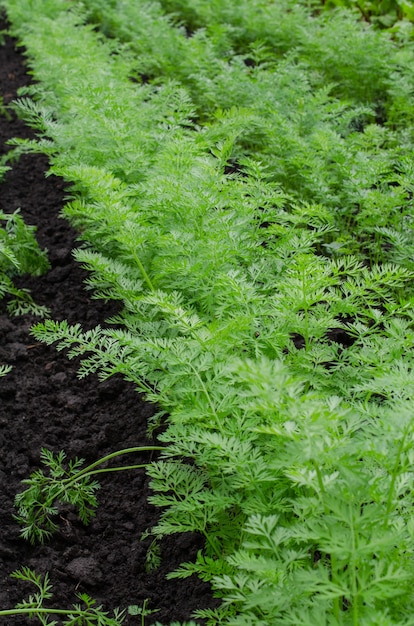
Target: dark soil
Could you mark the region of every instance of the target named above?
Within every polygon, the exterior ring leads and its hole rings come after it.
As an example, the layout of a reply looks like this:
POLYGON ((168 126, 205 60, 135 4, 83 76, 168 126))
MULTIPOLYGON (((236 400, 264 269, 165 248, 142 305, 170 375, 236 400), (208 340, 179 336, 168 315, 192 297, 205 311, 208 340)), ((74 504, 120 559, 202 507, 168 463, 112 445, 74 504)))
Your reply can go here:
MULTIPOLYGON (((143 401, 131 385, 116 377, 101 384, 94 375, 79 382, 75 364, 53 348, 36 342, 30 334, 30 328, 36 319, 29 316, 9 318, 4 302, 0 302, 0 362, 13 365, 12 372, 0 380, 0 609, 10 608, 30 591, 25 584, 9 578, 10 572, 27 565, 39 573, 49 572, 55 593, 52 607, 67 608, 77 601, 76 593, 87 592, 108 610, 142 604, 148 598, 148 608, 160 610, 146 619, 146 624, 189 619, 193 609, 216 605, 208 586, 194 577, 181 581, 166 581, 166 575, 184 561, 192 560, 203 544, 201 538, 193 535, 175 535, 161 542, 161 566, 153 572, 146 571, 146 553, 152 539, 141 540, 142 533, 156 522, 158 511, 146 501, 149 493, 148 481, 143 470, 108 474, 100 480, 99 505, 95 519, 89 526, 83 526, 71 509, 61 509, 59 532, 45 545, 32 546, 19 536, 19 528, 13 517, 15 494, 23 489, 21 481, 39 466, 40 448, 45 447, 55 452, 64 449, 70 459, 79 456, 91 462, 107 453, 126 447, 152 444, 146 437, 146 422, 155 409, 143 401)), ((76 244, 76 234, 59 214, 64 202, 65 192, 63 181, 53 176, 46 178, 47 160, 44 156, 28 155, 21 158, 0 186, 0 210, 10 212, 20 207, 26 223, 36 225, 39 244, 48 250, 51 268, 44 277, 19 279, 18 285, 29 288, 35 301, 48 306, 53 319, 80 323, 86 329, 103 322, 115 312, 115 304, 90 299, 83 286, 86 273, 73 261, 71 251, 76 244)), ((16 89, 31 82, 25 71, 24 59, 8 37, 5 45, 0 46, 0 95, 6 105, 16 97, 16 89)), ((0 118, 0 154, 8 149, 5 143, 10 137, 33 137, 32 133, 20 120, 0 118)), ((18 626, 30 623, 25 618, 9 617, 2 622, 18 626)), ((141 624, 141 618, 128 616, 124 625, 141 624)), ((144 459, 128 458, 124 462, 138 462, 144 459)))

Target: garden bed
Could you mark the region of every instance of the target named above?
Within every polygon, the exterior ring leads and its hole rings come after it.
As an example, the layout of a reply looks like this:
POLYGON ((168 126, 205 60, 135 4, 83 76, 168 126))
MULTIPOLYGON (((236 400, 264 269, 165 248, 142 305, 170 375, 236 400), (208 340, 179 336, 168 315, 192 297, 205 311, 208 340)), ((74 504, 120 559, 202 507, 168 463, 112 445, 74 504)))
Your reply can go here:
MULTIPOLYGON (((12 372, 0 381, 0 521, 1 527, 0 552, 0 608, 10 608, 31 590, 8 576, 11 572, 23 566, 29 566, 40 574, 48 572, 55 591, 53 605, 70 608, 79 592, 87 592, 108 610, 142 604, 148 598, 148 609, 160 609, 146 622, 188 619, 194 609, 213 604, 209 586, 196 578, 166 581, 165 574, 195 555, 203 543, 196 535, 178 534, 161 541, 161 565, 153 571, 147 572, 146 554, 152 539, 140 540, 144 531, 153 525, 158 516, 157 509, 148 503, 148 481, 143 470, 106 476, 100 481, 102 486, 98 493, 99 507, 96 517, 86 528, 70 510, 61 509, 58 534, 45 545, 32 546, 19 536, 19 528, 14 518, 13 498, 22 488, 21 481, 38 467, 41 448, 46 447, 55 452, 64 449, 71 458, 79 456, 91 461, 118 448, 151 444, 146 437, 147 419, 154 411, 154 407, 141 401, 133 386, 118 377, 100 383, 95 375, 79 381, 77 377, 77 363, 54 349, 38 342, 30 335, 30 328, 37 318, 27 315, 10 318, 3 302, 0 311, 0 361, 14 366, 12 372)), ((9 213, 20 207, 26 222, 37 226, 37 238, 42 248, 47 248, 51 269, 43 277, 17 279, 18 286, 29 288, 36 302, 49 308, 54 319, 81 323, 85 329, 102 323, 117 310, 115 304, 90 299, 82 284, 86 274, 71 257, 76 235, 65 220, 59 217, 65 194, 63 181, 53 176, 46 178, 47 159, 40 155, 25 155, 15 164, 0 187, 0 209, 9 213)), ((6 105, 15 97, 17 88, 30 82, 22 57, 11 38, 6 38, 6 45, 0 46, 0 93, 6 105)), ((33 133, 19 120, 2 117, 0 123, 0 150, 6 151, 5 142, 12 137, 31 137, 33 133)), ((28 624, 28 619, 7 617, 7 624, 28 624)), ((127 617, 125 624, 136 624, 138 618, 127 617)))
MULTIPOLYGON (((414 36, 409 11, 395 10, 391 28, 382 28, 375 15, 344 8, 330 11, 331 2, 245 0, 153 0, 1 0, 13 35, 25 48, 33 84, 20 90, 11 110, 36 134, 4 124, 13 151, 0 160, 0 177, 6 173, 2 209, 12 212, 21 205, 23 216, 2 213, 0 289, 12 296, 9 305, 45 315, 28 333, 36 318, 20 317, 21 332, 6 315, 3 324, 11 348, 0 355, 5 433, 12 419, 19 448, 11 450, 12 435, 6 433, 8 517, 21 560, 6 546, 9 570, 21 565, 51 576, 61 594, 54 603, 54 614, 64 615, 76 592, 88 592, 109 610, 133 605, 160 613, 148 616, 147 624, 196 617, 211 626, 413 626, 413 527, 412 518, 414 423, 414 249, 413 148, 414 36), (18 519, 28 540, 49 539, 44 548, 29 548, 20 541, 11 506, 23 478, 29 486, 18 498, 18 519), (42 278, 14 279, 17 273, 45 270, 46 258, 34 239, 30 224, 37 224, 40 247, 49 249, 51 268, 42 278), (104 476, 100 460, 122 456, 129 472, 104 476), (96 505, 92 475, 102 477, 97 517, 84 529, 68 502, 84 522, 96 505), (67 241, 59 209, 76 231, 67 241), (217 607, 207 587, 194 583, 194 574, 210 585, 220 603, 217 607), (49 473, 36 472, 41 448, 49 473), (90 465, 80 471, 76 456, 83 456, 90 465), (33 391, 33 416, 24 393, 33 391), (86 294, 102 302, 96 309, 86 294), (21 290, 31 287, 33 301, 21 290)), ((16 69, 8 71, 3 98, 6 104, 15 96, 16 69)), ((41 596, 24 607, 40 619, 46 610, 41 596)), ((114 620, 94 619, 88 607, 86 625, 114 626, 114 620)), ((12 583, 11 607, 23 588, 12 583)))

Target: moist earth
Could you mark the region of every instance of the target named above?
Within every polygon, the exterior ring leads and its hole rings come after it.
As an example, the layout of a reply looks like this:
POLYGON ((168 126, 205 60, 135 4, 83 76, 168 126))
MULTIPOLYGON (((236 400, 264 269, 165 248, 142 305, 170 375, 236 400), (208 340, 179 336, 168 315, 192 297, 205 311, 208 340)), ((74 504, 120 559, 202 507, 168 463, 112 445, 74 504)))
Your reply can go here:
MULTIPOLYGON (((58 515, 59 530, 47 544, 33 546, 20 537, 18 525, 14 518, 14 496, 25 487, 20 483, 38 468, 41 449, 46 448, 56 453, 63 448, 69 458, 82 457, 89 463, 117 449, 155 444, 146 437, 147 420, 157 409, 142 400, 132 385, 116 376, 102 383, 93 375, 81 380, 77 379, 77 364, 55 349, 37 342, 30 333, 31 326, 38 320, 32 316, 9 317, 4 300, 0 305, 0 362, 12 365, 12 372, 0 380, 0 609, 10 608, 35 590, 8 575, 25 565, 40 574, 49 573, 55 596, 49 606, 69 608, 76 602, 78 593, 87 593, 107 610, 146 603, 147 608, 160 610, 146 618, 145 624, 190 619, 193 609, 217 606, 208 585, 194 578, 166 581, 166 574, 183 562, 194 558, 203 545, 202 537, 190 534, 176 534, 161 541, 161 566, 149 571, 146 556, 152 538, 142 539, 144 532, 156 523, 159 511, 147 502, 150 491, 145 471, 138 470, 108 474, 101 478, 96 517, 85 527, 70 508, 63 507, 58 515)), ((54 176, 45 177, 49 163, 43 155, 23 155, 0 184, 0 211, 12 212, 20 208, 26 223, 35 225, 40 246, 47 249, 51 267, 47 274, 39 278, 25 277, 17 279, 18 286, 30 289, 35 302, 49 307, 51 319, 80 323, 85 330, 102 323, 116 312, 116 304, 91 299, 83 284, 87 275, 72 258, 72 250, 76 245, 76 233, 59 214, 65 200, 65 182, 54 176)), ((17 96, 17 89, 30 83, 24 58, 13 40, 6 37, 4 45, 0 45, 0 95, 5 105, 17 96)), ((1 116, 0 121, 0 155, 8 150, 5 142, 12 137, 31 138, 34 134, 19 119, 1 116)), ((0 617, 0 623, 21 626, 29 624, 27 617, 0 617)), ((141 625, 141 617, 126 616, 125 626, 141 625)), ((128 463, 145 462, 149 457, 135 458, 128 456, 122 461, 128 463)))

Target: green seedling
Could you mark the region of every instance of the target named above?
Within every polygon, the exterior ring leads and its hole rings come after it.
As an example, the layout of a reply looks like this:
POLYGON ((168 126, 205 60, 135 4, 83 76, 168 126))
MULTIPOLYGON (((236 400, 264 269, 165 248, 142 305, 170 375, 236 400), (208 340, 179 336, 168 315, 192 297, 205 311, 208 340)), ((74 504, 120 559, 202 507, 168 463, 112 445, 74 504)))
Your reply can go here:
POLYGON ((141 464, 118 467, 100 467, 105 463, 126 454, 163 450, 158 446, 149 446, 124 449, 107 455, 86 467, 82 467, 83 459, 76 459, 65 466, 65 454, 62 450, 56 455, 44 448, 41 453, 41 460, 48 469, 48 475, 42 470, 36 470, 31 477, 21 482, 30 486, 16 496, 15 503, 17 510, 16 519, 23 528, 20 534, 32 543, 43 542, 50 537, 57 528, 53 519, 58 513, 58 503, 65 503, 70 504, 78 510, 79 517, 84 524, 88 524, 95 513, 95 509, 97 505, 96 492, 99 487, 99 483, 90 477, 104 473, 132 470, 145 468, 147 464, 141 464))
POLYGON ((158 612, 158 609, 149 609, 147 605, 148 605, 149 599, 145 599, 142 606, 132 605, 128 607, 128 614, 135 616, 141 616, 141 626, 145 626, 145 617, 158 612))
POLYGON ((115 610, 113 618, 99 606, 96 606, 96 602, 86 594, 79 594, 80 603, 67 610, 58 608, 45 607, 44 602, 52 598, 52 587, 47 573, 42 577, 29 568, 25 567, 20 570, 13 572, 11 577, 35 586, 36 590, 28 599, 20 602, 13 609, 5 610, 0 610, 0 619, 7 617, 36 618, 42 626, 58 626, 58 622, 54 618, 58 617, 61 621, 62 626, 121 626, 125 617, 125 612, 115 610))

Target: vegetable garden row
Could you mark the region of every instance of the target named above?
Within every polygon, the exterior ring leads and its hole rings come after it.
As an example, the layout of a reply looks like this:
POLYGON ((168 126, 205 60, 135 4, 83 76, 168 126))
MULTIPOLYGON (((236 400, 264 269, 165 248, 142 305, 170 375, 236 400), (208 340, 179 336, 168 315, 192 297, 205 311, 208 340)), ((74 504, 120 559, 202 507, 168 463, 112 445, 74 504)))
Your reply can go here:
MULTIPOLYGON (((355 11, 332 6, 356 3, 252 0, 82 0, 2 0, 13 33, 24 45, 34 81, 12 106, 37 133, 37 141, 16 138, 2 168, 13 167, 13 160, 30 151, 47 154, 51 171, 70 184, 71 197, 63 212, 82 237, 74 256, 88 271, 92 297, 119 301, 121 310, 106 327, 86 331, 80 326, 45 318, 32 329, 35 338, 80 359, 80 377, 97 371, 102 380, 119 373, 160 409, 147 426, 155 437, 145 462, 153 492, 150 499, 163 513, 151 531, 155 544, 163 536, 191 531, 202 535, 206 544, 194 562, 184 563, 168 576, 183 578, 195 575, 210 583, 221 606, 195 612, 196 623, 254 626, 300 625, 405 626, 414 624, 413 444, 414 246, 413 228, 414 66, 413 9, 410 2, 360 3, 355 11), (161 452, 157 462, 149 457, 155 448, 161 452)), ((55 530, 58 502, 72 502, 86 524, 95 510, 96 473, 109 471, 125 451, 119 450, 87 467, 45 450, 41 453, 45 469, 31 476, 16 501, 17 517, 28 541, 47 541, 55 530)), ((47 262, 20 216, 1 216, 1 293, 11 296, 11 312, 36 309, 36 303, 12 285, 11 269, 42 271, 47 262)), ((121 624, 122 612, 110 618, 87 607, 62 618, 64 624, 121 624)), ((21 609, 45 623, 53 623, 37 595, 21 609)), ((46 584, 25 569, 19 576, 46 584)))

